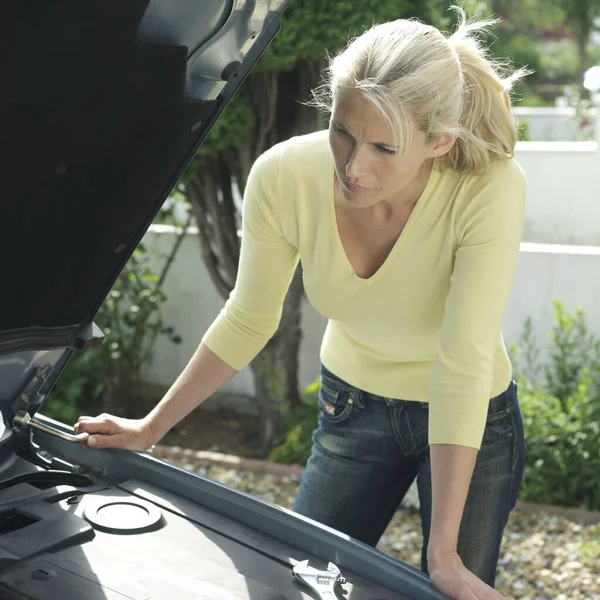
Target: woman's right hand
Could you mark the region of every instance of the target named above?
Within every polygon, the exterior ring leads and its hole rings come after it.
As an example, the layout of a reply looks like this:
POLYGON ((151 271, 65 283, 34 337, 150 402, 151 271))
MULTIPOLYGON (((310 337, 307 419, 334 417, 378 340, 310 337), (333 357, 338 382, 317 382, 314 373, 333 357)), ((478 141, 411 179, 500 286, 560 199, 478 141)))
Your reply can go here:
POLYGON ((96 417, 80 416, 74 427, 76 433, 88 432, 90 436, 84 444, 90 447, 101 448, 118 448, 139 451, 145 451, 158 441, 151 427, 150 422, 145 419, 128 419, 104 413, 96 417))

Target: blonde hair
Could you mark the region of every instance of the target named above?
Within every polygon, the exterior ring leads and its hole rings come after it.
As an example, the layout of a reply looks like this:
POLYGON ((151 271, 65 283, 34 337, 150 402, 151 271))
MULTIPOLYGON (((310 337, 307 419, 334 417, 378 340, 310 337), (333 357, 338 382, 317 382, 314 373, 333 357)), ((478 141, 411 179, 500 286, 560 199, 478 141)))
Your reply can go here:
POLYGON ((480 173, 494 160, 513 156, 517 138, 516 123, 511 111, 510 91, 515 81, 532 72, 525 68, 509 73, 503 70, 509 64, 490 60, 476 33, 496 23, 498 19, 468 21, 462 8, 453 6, 460 16, 458 28, 448 37, 435 28, 416 19, 401 19, 374 26, 352 41, 336 56, 329 59, 324 83, 313 91, 312 105, 330 112, 337 92, 342 89, 358 89, 378 110, 391 127, 396 145, 405 151, 411 143, 411 123, 425 133, 428 142, 436 141, 444 132, 458 136, 451 150, 440 158, 440 167, 468 173, 480 173))

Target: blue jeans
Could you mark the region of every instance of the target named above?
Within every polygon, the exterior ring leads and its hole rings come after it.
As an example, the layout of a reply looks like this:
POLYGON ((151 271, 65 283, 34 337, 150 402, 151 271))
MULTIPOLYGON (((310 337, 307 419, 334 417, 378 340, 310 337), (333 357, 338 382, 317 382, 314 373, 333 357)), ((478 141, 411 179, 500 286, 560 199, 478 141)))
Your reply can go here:
MULTIPOLYGON (((294 508, 299 513, 375 547, 416 476, 418 489, 423 538, 421 569, 427 574, 426 553, 430 530, 432 501, 431 470, 428 437, 428 404, 420 402, 389 399, 368 393, 353 387, 322 367, 319 397, 320 411, 317 428, 313 433, 313 447, 303 475, 294 508)), ((490 400, 486 426, 469 490, 458 538, 458 553, 466 567, 489 585, 494 586, 502 537, 510 512, 515 506, 524 471, 525 445, 522 417, 518 402, 516 384, 512 382, 505 392, 490 400)))

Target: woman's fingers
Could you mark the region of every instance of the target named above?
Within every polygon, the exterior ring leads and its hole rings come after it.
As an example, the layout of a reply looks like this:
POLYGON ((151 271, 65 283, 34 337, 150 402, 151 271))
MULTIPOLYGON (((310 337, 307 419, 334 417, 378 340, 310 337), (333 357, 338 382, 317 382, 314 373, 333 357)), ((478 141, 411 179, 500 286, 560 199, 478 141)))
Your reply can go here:
POLYGON ((98 448, 125 448, 128 446, 126 433, 118 433, 111 435, 91 435, 88 439, 86 443, 88 446, 98 448))
POLYGON ((104 413, 96 417, 81 416, 74 426, 76 432, 91 434, 82 445, 97 448, 120 448, 141 451, 152 446, 152 432, 143 420, 127 419, 104 413))
POLYGON ((121 428, 113 416, 109 415, 101 415, 94 418, 88 418, 80 419, 76 425, 76 431, 79 433, 86 432, 92 434, 96 433, 101 434, 115 434, 119 432, 121 428))

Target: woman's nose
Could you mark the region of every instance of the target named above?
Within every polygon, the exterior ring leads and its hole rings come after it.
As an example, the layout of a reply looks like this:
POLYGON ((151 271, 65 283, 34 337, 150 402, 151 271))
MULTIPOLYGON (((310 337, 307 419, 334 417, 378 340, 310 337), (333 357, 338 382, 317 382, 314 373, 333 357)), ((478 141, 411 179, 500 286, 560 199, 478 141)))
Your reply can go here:
POLYGON ((346 163, 345 168, 346 175, 348 178, 353 180, 358 178, 366 172, 367 165, 366 162, 366 154, 364 149, 360 149, 355 145, 346 163))

